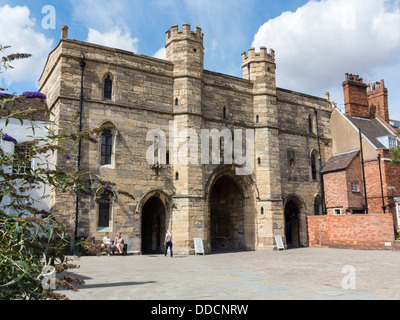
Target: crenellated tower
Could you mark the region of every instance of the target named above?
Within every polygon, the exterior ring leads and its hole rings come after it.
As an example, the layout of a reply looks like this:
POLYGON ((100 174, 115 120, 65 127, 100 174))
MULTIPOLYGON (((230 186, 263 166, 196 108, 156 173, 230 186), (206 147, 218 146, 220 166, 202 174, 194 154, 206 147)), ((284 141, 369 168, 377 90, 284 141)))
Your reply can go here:
POLYGON ((195 27, 195 31, 192 31, 190 24, 185 23, 182 30, 178 30, 178 25, 174 25, 166 33, 166 59, 174 63, 174 109, 178 112, 191 112, 201 114, 201 102, 198 97, 201 97, 202 83, 201 81, 203 76, 204 65, 203 61, 204 57, 203 34, 200 27, 195 27))
MULTIPOLYGON (((203 61, 204 51, 202 30, 196 26, 193 32, 190 25, 185 23, 181 31, 176 24, 166 32, 166 58, 174 64, 173 73, 174 80, 173 89, 173 100, 174 126, 173 130, 174 138, 174 146, 171 154, 173 158, 174 184, 175 196, 174 203, 178 207, 173 217, 174 233, 175 240, 178 247, 188 248, 187 241, 196 237, 206 239, 205 229, 192 226, 194 220, 200 225, 206 224, 204 213, 204 201, 202 201, 204 194, 204 169, 200 162, 194 163, 188 160, 189 156, 193 156, 187 148, 190 143, 198 143, 190 140, 195 136, 200 137, 203 124, 202 112, 203 72, 203 61)), ((200 159, 201 148, 198 148, 197 160, 200 159)))
POLYGON ((171 29, 166 32, 166 59, 176 64, 174 71, 174 76, 190 76, 201 79, 203 71, 203 59, 204 55, 203 38, 204 36, 200 27, 196 26, 194 31, 191 30, 190 24, 186 23, 182 25, 182 30, 179 30, 177 25, 172 26, 171 29))
POLYGON ((258 212, 267 212, 263 217, 259 215, 258 228, 259 239, 258 246, 260 249, 273 246, 274 242, 273 237, 274 234, 282 234, 283 222, 281 213, 283 209, 281 204, 282 196, 280 167, 278 118, 276 84, 276 75, 275 52, 271 48, 268 52, 266 47, 260 47, 260 51, 256 53, 255 48, 249 49, 248 54, 242 52, 242 64, 243 78, 253 83, 253 104, 255 135, 255 157, 256 161, 255 172, 256 182, 260 195, 257 202, 258 212))
POLYGON ((272 87, 276 87, 275 74, 276 67, 275 60, 275 52, 272 48, 268 52, 266 47, 260 47, 260 51, 257 53, 255 52, 255 48, 250 48, 247 55, 245 51, 242 54, 242 64, 243 78, 255 82, 259 82, 261 81, 267 83, 272 87))

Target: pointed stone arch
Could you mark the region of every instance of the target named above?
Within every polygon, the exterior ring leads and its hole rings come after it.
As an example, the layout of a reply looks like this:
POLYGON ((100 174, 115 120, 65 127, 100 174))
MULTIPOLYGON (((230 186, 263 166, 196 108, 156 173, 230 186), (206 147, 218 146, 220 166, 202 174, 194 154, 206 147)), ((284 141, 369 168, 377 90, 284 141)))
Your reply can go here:
POLYGON ((142 254, 151 253, 160 254, 163 250, 163 238, 167 229, 172 229, 172 217, 171 213, 172 207, 172 202, 171 197, 162 190, 156 189, 157 190, 152 190, 142 195, 137 204, 135 212, 140 215, 140 251, 142 254))
POLYGON ((205 187, 206 202, 207 214, 206 219, 208 227, 205 244, 210 252, 215 252, 223 250, 234 251, 239 250, 243 251, 248 250, 255 250, 256 242, 256 217, 257 211, 255 203, 256 199, 256 195, 254 184, 250 176, 239 176, 235 174, 236 165, 222 165, 217 168, 210 177, 205 187))
POLYGON ((294 193, 292 193, 285 197, 284 202, 284 209, 285 231, 285 238, 288 248, 296 248, 300 247, 307 246, 308 243, 307 238, 307 208, 305 203, 301 197, 294 193))

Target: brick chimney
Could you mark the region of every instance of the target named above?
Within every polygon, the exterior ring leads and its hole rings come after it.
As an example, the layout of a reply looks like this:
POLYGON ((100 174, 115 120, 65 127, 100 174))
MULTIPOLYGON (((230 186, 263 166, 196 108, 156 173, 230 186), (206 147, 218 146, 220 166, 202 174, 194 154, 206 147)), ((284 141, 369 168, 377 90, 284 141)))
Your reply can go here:
POLYGON ((353 116, 365 118, 370 118, 370 110, 368 101, 367 90, 367 86, 359 76, 346 73, 346 79, 343 83, 345 110, 346 114, 353 116))
POLYGON ((384 80, 379 81, 381 82, 373 82, 367 85, 367 92, 368 102, 371 112, 371 118, 375 118, 375 114, 377 114, 387 122, 389 123, 389 119, 388 96, 388 91, 385 87, 384 80))

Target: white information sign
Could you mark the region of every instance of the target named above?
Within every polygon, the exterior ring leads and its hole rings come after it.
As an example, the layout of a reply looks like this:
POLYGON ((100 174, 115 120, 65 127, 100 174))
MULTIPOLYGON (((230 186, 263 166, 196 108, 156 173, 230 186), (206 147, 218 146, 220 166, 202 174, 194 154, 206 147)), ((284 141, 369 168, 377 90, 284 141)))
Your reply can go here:
POLYGON ((281 249, 285 250, 285 247, 283 243, 282 237, 279 235, 277 236, 275 236, 275 241, 277 245, 278 251, 281 249))
POLYGON ((195 250, 195 254, 201 254, 205 255, 204 254, 203 239, 201 238, 194 238, 194 244, 195 250))

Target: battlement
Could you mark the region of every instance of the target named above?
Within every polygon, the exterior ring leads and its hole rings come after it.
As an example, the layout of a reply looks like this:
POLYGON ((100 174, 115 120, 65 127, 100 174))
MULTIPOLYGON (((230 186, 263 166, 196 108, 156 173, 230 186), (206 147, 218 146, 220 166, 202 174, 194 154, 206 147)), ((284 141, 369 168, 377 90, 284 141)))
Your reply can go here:
POLYGON ((260 47, 260 51, 257 53, 255 52, 255 48, 253 47, 249 49, 248 54, 245 52, 242 53, 242 64, 245 65, 252 62, 266 62, 275 63, 275 51, 272 49, 269 50, 269 54, 266 47, 260 47))
POLYGON ((183 29, 182 30, 178 30, 178 25, 176 24, 171 27, 166 33, 166 42, 167 44, 175 40, 186 40, 188 39, 199 42, 203 43, 203 38, 204 36, 200 27, 196 26, 194 31, 191 31, 191 25, 187 23, 182 24, 183 29))
POLYGON ((379 81, 370 83, 367 84, 367 91, 368 93, 381 89, 385 89, 384 79, 379 81))

